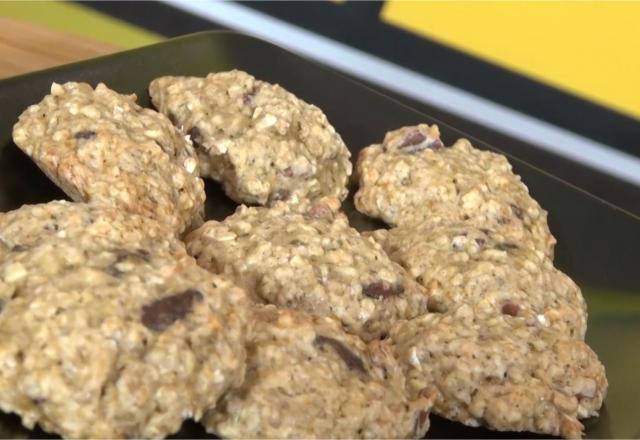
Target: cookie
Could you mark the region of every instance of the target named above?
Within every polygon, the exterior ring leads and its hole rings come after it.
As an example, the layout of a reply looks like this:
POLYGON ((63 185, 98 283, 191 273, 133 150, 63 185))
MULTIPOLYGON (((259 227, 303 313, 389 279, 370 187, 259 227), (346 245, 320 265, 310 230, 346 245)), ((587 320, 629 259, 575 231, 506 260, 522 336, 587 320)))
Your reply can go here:
POLYGON ((337 318, 350 332, 358 334, 367 340, 383 336, 391 323, 396 320, 417 316, 427 311, 428 298, 421 287, 397 264, 392 262, 373 239, 362 237, 356 229, 351 228, 345 215, 336 211, 340 204, 338 200, 330 198, 312 202, 302 201, 296 205, 280 202, 271 207, 239 207, 235 214, 220 222, 210 221, 186 237, 188 252, 197 259, 200 265, 214 272, 227 275, 253 295, 256 301, 271 303, 279 306, 304 310, 310 313, 337 318))
POLYGON ((429 295, 429 309, 433 312, 447 312, 464 303, 472 306, 479 319, 497 314, 505 314, 505 319, 523 321, 530 325, 538 324, 557 331, 566 337, 584 339, 587 322, 586 304, 579 288, 568 276, 556 269, 548 258, 532 249, 515 243, 500 233, 487 228, 480 229, 461 223, 433 228, 428 221, 416 225, 395 228, 388 231, 379 231, 373 234, 379 241, 392 260, 402 265, 413 278, 424 287, 429 295))
POLYGON ((4 243, 10 249, 23 250, 51 239, 64 238, 84 237, 91 240, 91 246, 101 243, 105 246, 125 245, 127 247, 137 247, 143 253, 153 249, 153 253, 165 252, 178 257, 186 256, 184 245, 178 241, 175 233, 166 225, 145 217, 129 214, 115 207, 93 205, 63 201, 53 201, 46 204, 26 205, 16 210, 0 214, 0 243, 4 243))
POLYGON ((243 385, 224 396, 215 410, 205 416, 203 422, 209 432, 228 438, 421 438, 429 428, 429 412, 436 395, 434 387, 426 387, 412 400, 408 399, 402 372, 382 342, 368 347, 359 338, 345 333, 336 320, 324 317, 312 317, 303 312, 291 310, 279 310, 273 306, 257 306, 254 315, 252 337, 248 345, 247 378, 243 385))
POLYGON ((366 215, 380 219, 392 226, 402 226, 429 220, 434 225, 466 221, 478 227, 489 227, 498 231, 509 240, 522 246, 529 246, 552 258, 555 241, 547 226, 547 214, 529 194, 527 188, 513 172, 510 164, 503 155, 476 149, 465 139, 460 139, 452 147, 445 147, 440 139, 437 126, 422 125, 401 128, 387 133, 382 143, 369 146, 360 151, 357 163, 357 172, 359 179, 359 189, 354 198, 356 208, 366 215))
POLYGON ((74 200, 100 205, 115 206, 130 213, 143 215, 165 223, 179 233, 183 232, 201 224, 204 211, 204 183, 199 177, 198 167, 191 141, 177 130, 164 115, 137 105, 135 95, 121 95, 100 84, 94 89, 86 83, 69 82, 62 85, 54 83, 50 93, 40 103, 30 106, 20 117, 13 130, 13 138, 17 146, 30 156, 41 169, 74 200))
POLYGON ((305 102, 279 86, 261 81, 242 71, 234 70, 229 72, 213 73, 204 78, 194 77, 162 77, 154 80, 148 88, 154 106, 191 136, 199 159, 202 175, 220 181, 227 195, 238 203, 266 205, 269 201, 286 199, 295 196, 313 199, 323 196, 334 196, 344 200, 347 194, 347 182, 352 170, 350 154, 341 138, 318 107, 305 102))
POLYGON ((205 410, 214 407, 220 396, 243 381, 246 353, 244 349, 248 310, 245 293, 225 278, 208 273, 187 256, 179 258, 163 250, 143 249, 138 242, 128 246, 117 240, 110 244, 107 238, 95 241, 96 234, 76 232, 69 228, 65 237, 48 235, 44 240, 33 240, 29 246, 13 246, 0 254, 0 405, 1 411, 17 413, 25 426, 31 429, 37 424, 47 431, 74 438, 160 438, 177 431, 186 418, 200 419, 205 410))
POLYGON ((529 325, 523 320, 511 320, 505 315, 497 315, 487 320, 478 320, 471 306, 465 305, 447 314, 430 314, 395 325, 390 337, 399 360, 406 369, 408 387, 416 396, 424 386, 434 384, 440 392, 432 412, 447 418, 471 426, 483 426, 500 431, 526 431, 577 439, 582 435, 583 425, 577 420, 597 415, 606 394, 608 384, 603 366, 593 351, 582 341, 568 338, 541 326, 529 325))

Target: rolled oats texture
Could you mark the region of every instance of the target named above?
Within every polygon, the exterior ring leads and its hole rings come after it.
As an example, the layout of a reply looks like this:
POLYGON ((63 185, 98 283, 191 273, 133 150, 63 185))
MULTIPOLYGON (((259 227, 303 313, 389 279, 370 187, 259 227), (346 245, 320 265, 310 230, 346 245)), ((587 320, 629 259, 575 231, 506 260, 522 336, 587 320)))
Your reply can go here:
POLYGON ((212 73, 204 77, 163 77, 155 79, 149 86, 150 96, 155 107, 165 114, 193 140, 199 159, 202 175, 220 181, 227 195, 238 203, 261 204, 297 197, 315 198, 333 196, 343 200, 347 194, 347 183, 352 171, 349 152, 341 138, 319 108, 305 102, 278 85, 261 81, 242 71, 235 70, 227 72, 212 73))
POLYGON ((130 213, 143 215, 168 224, 176 232, 181 233, 201 224, 204 211, 204 183, 199 177, 198 167, 191 141, 177 130, 165 116, 149 109, 144 109, 135 103, 135 95, 120 95, 101 83, 94 89, 87 83, 68 82, 62 85, 54 83, 49 94, 39 103, 31 106, 23 112, 13 130, 13 140, 53 182, 63 189, 73 200, 108 206, 116 206, 130 213))
POLYGON ((392 226, 404 226, 414 223, 429 222, 435 226, 463 221, 477 227, 489 227, 499 232, 510 241, 522 246, 528 246, 552 258, 555 239, 551 234, 547 222, 547 214, 531 196, 519 176, 513 173, 511 165, 503 155, 474 148, 468 140, 462 138, 450 147, 445 147, 440 139, 437 126, 422 125, 405 127, 387 133, 382 143, 369 146, 360 151, 357 163, 359 189, 354 198, 356 208, 365 215, 380 219, 392 226))
POLYGON ((379 244, 350 227, 347 217, 338 210, 341 202, 333 197, 314 201, 302 200, 297 204, 280 202, 271 207, 239 207, 235 213, 221 222, 209 221, 187 237, 187 250, 204 268, 230 277, 252 294, 254 301, 303 310, 318 315, 336 317, 351 333, 356 333, 368 340, 384 336, 392 323, 396 320, 418 316, 427 311, 428 298, 422 287, 410 278, 403 268, 389 259, 379 244))

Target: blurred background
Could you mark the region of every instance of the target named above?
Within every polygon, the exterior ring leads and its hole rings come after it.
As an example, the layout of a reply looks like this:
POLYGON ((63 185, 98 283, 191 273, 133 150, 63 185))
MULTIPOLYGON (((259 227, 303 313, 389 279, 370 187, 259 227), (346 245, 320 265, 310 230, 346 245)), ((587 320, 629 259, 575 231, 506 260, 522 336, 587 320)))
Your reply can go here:
POLYGON ((146 45, 193 32, 226 28, 252 34, 344 72, 401 101, 492 144, 614 204, 640 216, 640 87, 636 86, 640 73, 640 2, 461 2, 414 2, 391 0, 380 2, 330 1, 306 2, 220 2, 212 0, 171 0, 139 2, 0 2, 0 78, 146 45))

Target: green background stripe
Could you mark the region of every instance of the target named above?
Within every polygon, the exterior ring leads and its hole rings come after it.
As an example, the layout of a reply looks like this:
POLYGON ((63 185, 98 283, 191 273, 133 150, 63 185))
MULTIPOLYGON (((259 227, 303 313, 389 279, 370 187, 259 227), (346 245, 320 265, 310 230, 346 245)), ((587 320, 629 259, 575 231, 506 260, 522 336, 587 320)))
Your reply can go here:
POLYGON ((161 35, 148 31, 81 5, 58 1, 41 1, 37 2, 29 1, 0 1, 0 16, 16 18, 26 22, 38 24, 54 29, 77 35, 91 38, 126 49, 152 44, 164 39, 161 35))

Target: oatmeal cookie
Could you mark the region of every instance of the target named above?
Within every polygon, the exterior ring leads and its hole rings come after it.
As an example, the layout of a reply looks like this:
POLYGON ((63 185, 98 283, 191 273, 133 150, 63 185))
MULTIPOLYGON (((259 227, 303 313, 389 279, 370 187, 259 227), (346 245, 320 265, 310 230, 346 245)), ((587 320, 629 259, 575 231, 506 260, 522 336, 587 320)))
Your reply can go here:
POLYGON ((87 83, 68 82, 62 85, 54 83, 51 88, 51 94, 23 112, 13 130, 13 138, 17 146, 33 159, 40 169, 69 195, 73 200, 108 206, 116 206, 134 214, 140 214, 168 224, 179 234, 201 224, 204 211, 204 183, 199 177, 198 167, 191 141, 177 130, 163 114, 137 106, 134 95, 121 95, 100 84, 94 89, 87 83))
POLYGON ((409 389, 416 395, 426 386, 434 384, 440 392, 432 412, 470 426, 485 426, 492 429, 508 431, 526 431, 575 438, 582 436, 583 425, 577 419, 597 415, 607 391, 608 384, 603 366, 593 351, 582 341, 565 337, 554 331, 519 320, 510 320, 507 316, 498 314, 488 319, 478 320, 475 312, 469 305, 463 305, 454 311, 444 314, 430 314, 397 324, 392 330, 390 337, 399 360, 405 366, 409 389))
POLYGON ((324 317, 312 317, 303 312, 292 310, 280 310, 270 305, 257 307, 254 316, 254 330, 248 346, 247 378, 242 386, 225 395, 215 410, 205 416, 204 423, 208 431, 229 438, 421 438, 429 428, 429 411, 436 397, 435 388, 426 386, 413 400, 408 399, 402 371, 389 352, 382 363, 380 354, 385 355, 385 342, 367 346, 359 338, 345 333, 335 319, 324 317))
POLYGON ((428 221, 415 225, 377 231, 371 234, 380 242, 391 259, 403 266, 412 277, 425 288, 429 296, 429 310, 437 312, 445 312, 462 304, 472 305, 479 318, 501 313, 512 319, 523 320, 531 324, 536 323, 554 329, 567 337, 584 339, 587 323, 587 308, 579 287, 566 275, 554 267, 550 259, 530 248, 518 245, 496 231, 485 228, 477 228, 461 223, 433 228, 428 221))
POLYGON ((352 171, 349 152, 341 138, 318 107, 308 104, 279 86, 261 81, 242 71, 234 70, 229 72, 213 73, 204 78, 192 77, 162 77, 155 80, 148 87, 154 106, 192 137, 200 163, 202 175, 220 181, 227 195, 239 203, 266 204, 270 201, 286 199, 292 196, 315 198, 322 196, 334 196, 344 200, 347 194, 346 184, 352 171))
POLYGON ((414 223, 428 221, 435 225, 464 221, 479 227, 489 227, 498 231, 510 241, 522 246, 529 246, 552 258, 555 241, 547 226, 547 214, 529 194, 527 188, 513 172, 510 164, 503 155, 476 149, 465 139, 460 139, 452 147, 445 147, 440 139, 437 126, 423 125, 404 127, 386 134, 383 142, 364 148, 359 154, 357 166, 360 187, 354 198, 356 208, 366 215, 381 219, 392 226, 403 226, 414 223))
MULTIPOLYGON (((47 431, 74 438, 162 438, 178 430, 185 418, 199 419, 206 410, 215 406, 219 396, 243 382, 246 354, 244 346, 248 321, 248 306, 245 293, 225 278, 208 273, 187 256, 178 258, 164 249, 144 248, 150 241, 142 240, 128 245, 117 239, 110 243, 106 235, 97 241, 95 232, 84 233, 70 223, 65 235, 45 233, 45 240, 31 240, 29 245, 13 244, 0 253, 0 408, 4 411, 17 413, 30 430, 37 423, 47 431)), ((27 228, 20 233, 38 228, 27 228)))
POLYGON ((312 202, 302 201, 296 205, 280 202, 271 207, 239 207, 235 214, 220 222, 210 221, 187 236, 187 250, 204 267, 214 272, 227 275, 253 295, 255 300, 306 311, 310 313, 334 317, 341 321, 350 332, 359 334, 367 340, 384 335, 390 324, 396 320, 417 316, 427 311, 428 298, 424 291, 400 266, 389 259, 380 246, 372 239, 362 237, 359 232, 350 227, 345 215, 337 211, 340 205, 338 199, 328 198, 312 202))

